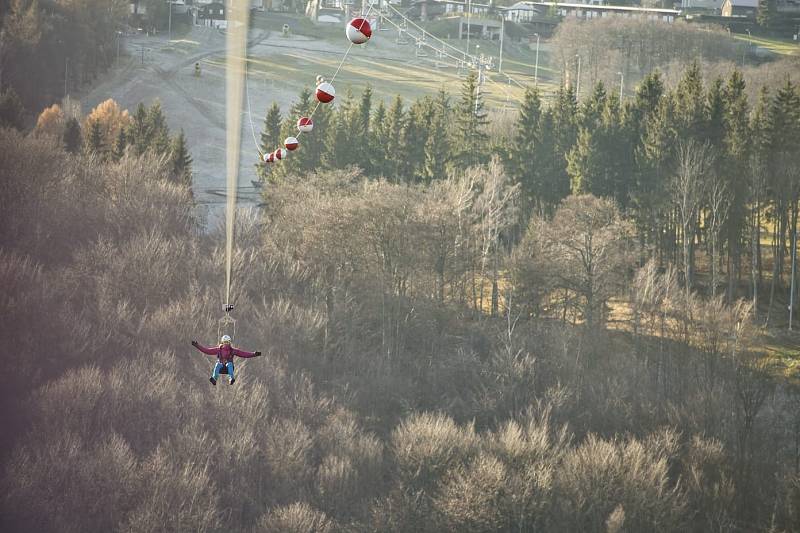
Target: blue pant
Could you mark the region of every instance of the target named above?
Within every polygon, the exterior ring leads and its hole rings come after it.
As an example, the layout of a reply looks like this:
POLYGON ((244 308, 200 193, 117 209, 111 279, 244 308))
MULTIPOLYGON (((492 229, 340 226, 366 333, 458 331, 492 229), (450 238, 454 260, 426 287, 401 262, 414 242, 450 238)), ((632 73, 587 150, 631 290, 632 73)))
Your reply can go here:
MULTIPOLYGON (((215 366, 213 372, 212 377, 216 380, 219 378, 220 372, 223 367, 222 363, 218 361, 215 366)), ((230 381, 234 379, 234 366, 233 362, 228 362, 226 365, 230 381)))

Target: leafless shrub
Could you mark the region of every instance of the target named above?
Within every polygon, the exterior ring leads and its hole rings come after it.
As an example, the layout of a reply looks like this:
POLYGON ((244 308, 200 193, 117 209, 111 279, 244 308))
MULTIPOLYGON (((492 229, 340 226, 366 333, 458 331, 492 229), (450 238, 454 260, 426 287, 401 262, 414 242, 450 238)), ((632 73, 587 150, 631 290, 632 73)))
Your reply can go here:
POLYGON ((492 456, 481 453, 467 466, 456 470, 447 477, 436 500, 436 508, 443 516, 446 529, 452 531, 476 532, 506 530, 510 527, 511 509, 510 495, 507 489, 507 470, 503 463, 492 456))
POLYGON ((150 451, 175 427, 181 426, 180 389, 176 379, 177 369, 173 354, 156 353, 133 362, 123 362, 109 372, 102 371, 95 367, 87 367, 67 372, 63 377, 46 385, 36 396, 35 420, 38 435, 45 440, 50 435, 61 431, 73 433, 86 440, 113 426, 138 453, 150 451), (147 376, 148 390, 141 387, 142 376, 147 376))
POLYGON ((218 503, 220 493, 211 477, 210 470, 214 465, 195 463, 190 457, 176 463, 169 460, 168 455, 158 449, 142 466, 143 483, 146 490, 136 501, 136 506, 128 516, 127 523, 122 526, 126 531, 136 532, 163 531, 214 531, 220 528, 225 517, 218 503))
POLYGON ((111 531, 127 518, 138 500, 142 487, 138 461, 127 443, 116 433, 95 433, 84 439, 73 433, 59 431, 54 428, 49 439, 18 448, 12 457, 3 482, 3 511, 10 521, 7 525, 15 530, 80 532, 85 531, 111 531))
POLYGON ((422 413, 411 416, 393 431, 391 439, 393 452, 398 469, 399 481, 405 487, 418 490, 430 490, 447 470, 465 462, 475 453, 478 442, 473 427, 458 427, 452 419, 440 414, 422 413))
POLYGON ((358 427, 355 417, 350 413, 336 411, 319 431, 317 444, 320 450, 329 453, 323 459, 318 471, 318 486, 321 502, 320 507, 332 516, 348 516, 354 513, 361 502, 371 500, 381 487, 383 462, 382 443, 374 436, 366 433, 358 427))
POLYGON ((606 522, 606 531, 609 533, 620 533, 624 530, 625 518, 625 514, 623 506, 619 504, 609 516, 606 522))
POLYGON ((712 531, 726 531, 733 525, 732 507, 736 491, 727 462, 727 456, 721 443, 714 439, 705 439, 699 436, 694 436, 688 445, 682 459, 682 477, 686 490, 690 508, 701 520, 695 530, 712 531))
POLYGON ((2 395, 10 399, 23 397, 22 389, 29 390, 37 387, 46 380, 59 376, 66 368, 86 363, 92 355, 90 326, 81 313, 63 313, 64 299, 70 292, 58 275, 49 273, 28 257, 0 249, 0 285, 3 289, 0 293, 0 315, 4 316, 0 324, 0 334, 10 342, 16 354, 26 354, 15 359, 15 370, 20 378, 14 383, 10 383, 2 395))
POLYGON ((582 87, 591 87, 601 80, 607 88, 619 82, 617 72, 625 72, 625 80, 634 80, 657 68, 664 68, 672 61, 684 65, 699 57, 712 61, 741 60, 741 48, 730 37, 722 27, 677 21, 673 23, 636 18, 606 17, 584 21, 568 16, 559 26, 550 43, 557 52, 554 56, 555 64, 575 74, 575 57, 577 53, 581 56, 582 87))
POLYGON ((158 232, 152 231, 135 236, 122 247, 116 242, 104 239, 91 249, 77 258, 77 269, 76 276, 82 277, 95 287, 95 297, 98 301, 112 304, 127 300, 138 312, 157 308, 170 300, 182 286, 182 281, 188 278, 191 271, 191 255, 193 251, 185 241, 169 238, 158 232))
POLYGON ((267 533, 331 533, 336 531, 336 524, 322 512, 314 509, 306 503, 298 502, 272 510, 261 518, 258 524, 258 530, 267 533))
POLYGON ((556 479, 558 501, 564 530, 603 531, 609 516, 620 504, 625 510, 625 526, 635 531, 654 528, 663 531, 682 531, 685 526, 684 510, 686 503, 684 494, 670 483, 668 478, 667 461, 636 440, 624 442, 604 441, 591 434, 584 443, 566 456, 556 479))
POLYGON ((141 156, 126 155, 115 165, 107 166, 105 181, 102 192, 107 196, 104 203, 110 213, 107 223, 112 235, 119 238, 145 231, 151 231, 155 229, 166 235, 191 235, 194 218, 194 207, 190 191, 187 187, 170 183, 168 177, 170 171, 168 158, 148 152, 141 156))
POLYGON ((311 455, 313 451, 313 437, 308 428, 301 422, 289 419, 276 420, 267 432, 260 438, 264 439, 262 446, 264 455, 268 466, 271 483, 271 500, 280 504, 289 502, 307 494, 314 472, 311 455))

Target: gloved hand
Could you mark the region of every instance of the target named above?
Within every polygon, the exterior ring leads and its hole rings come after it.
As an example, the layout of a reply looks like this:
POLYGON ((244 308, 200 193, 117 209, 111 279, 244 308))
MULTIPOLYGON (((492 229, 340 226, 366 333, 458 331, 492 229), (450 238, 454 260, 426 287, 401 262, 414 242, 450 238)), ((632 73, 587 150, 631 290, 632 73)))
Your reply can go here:
POLYGON ((259 351, 257 351, 254 353, 254 357, 257 357, 262 355, 263 354, 259 351))
POLYGON ((191 342, 192 346, 197 347, 198 347, 199 343, 197 341, 193 340, 191 342))

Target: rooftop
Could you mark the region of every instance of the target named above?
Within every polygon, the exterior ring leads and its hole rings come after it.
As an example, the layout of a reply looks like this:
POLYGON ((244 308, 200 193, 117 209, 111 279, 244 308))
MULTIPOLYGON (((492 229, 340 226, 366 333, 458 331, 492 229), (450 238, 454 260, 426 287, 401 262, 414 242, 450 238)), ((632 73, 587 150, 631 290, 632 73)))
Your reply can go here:
MULTIPOLYGON (((672 14, 677 16, 682 12, 679 10, 659 8, 647 8, 627 6, 603 5, 595 5, 580 3, 541 2, 540 2, 524 1, 515 4, 505 9, 519 9, 524 5, 562 8, 573 9, 588 9, 600 11, 634 12, 672 14)), ((756 6, 758 0, 731 0, 735 2, 745 1, 754 2, 756 6)), ((733 5, 745 5, 737 3, 733 5)))

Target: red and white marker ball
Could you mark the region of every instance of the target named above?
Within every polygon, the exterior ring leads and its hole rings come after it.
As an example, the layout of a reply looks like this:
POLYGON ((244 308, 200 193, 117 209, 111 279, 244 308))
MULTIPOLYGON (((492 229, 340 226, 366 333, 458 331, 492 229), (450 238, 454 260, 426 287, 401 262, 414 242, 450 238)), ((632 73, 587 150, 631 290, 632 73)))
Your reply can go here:
POLYGON ((298 148, 299 144, 299 143, 298 139, 292 136, 285 138, 284 144, 285 148, 290 151, 292 151, 298 148))
POLYGON ((266 153, 262 155, 262 159, 264 163, 271 163, 272 161, 271 156, 272 156, 271 152, 270 154, 266 154, 266 153))
POLYGON ((275 160, 280 160, 287 156, 287 151, 282 148, 278 148, 280 149, 276 149, 273 153, 275 160))
POLYGON ((317 86, 316 91, 316 97, 319 102, 324 103, 328 103, 332 101, 335 97, 335 89, 330 83, 326 82, 322 82, 317 86))
POLYGON ((313 122, 311 118, 306 117, 302 117, 297 121, 297 126, 298 130, 302 133, 310 133, 313 129, 313 122))
POLYGON ((359 17, 351 20, 346 27, 346 36, 353 44, 362 44, 368 41, 372 34, 371 26, 367 20, 359 17))

